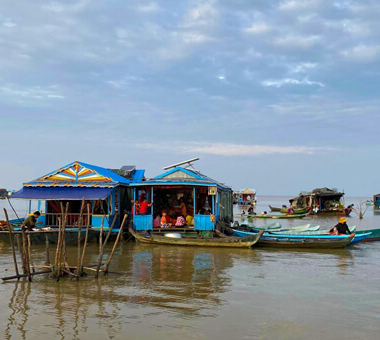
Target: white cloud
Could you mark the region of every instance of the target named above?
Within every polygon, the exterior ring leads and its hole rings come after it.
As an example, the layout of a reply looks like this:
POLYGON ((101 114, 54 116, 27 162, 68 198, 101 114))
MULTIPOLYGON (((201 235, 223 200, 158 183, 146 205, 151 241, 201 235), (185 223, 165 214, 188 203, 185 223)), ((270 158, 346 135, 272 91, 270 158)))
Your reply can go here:
POLYGON ((157 143, 153 144, 149 143, 144 143, 136 144, 136 147, 146 149, 165 152, 169 151, 184 154, 182 153, 191 154, 207 154, 225 156, 254 156, 268 154, 313 154, 321 152, 331 151, 335 149, 328 147, 318 147, 296 146, 283 146, 261 145, 251 145, 227 143, 177 142, 168 143, 164 142, 162 143, 157 143))
POLYGON ((271 27, 269 26, 265 23, 260 23, 256 24, 253 24, 253 25, 249 27, 244 29, 244 33, 245 32, 252 35, 256 35, 265 33, 271 30, 271 27))
POLYGON ((17 26, 17 24, 10 20, 5 20, 2 24, 2 26, 9 28, 12 28, 17 26))
POLYGON ((288 0, 281 2, 278 7, 281 10, 289 11, 304 10, 310 10, 315 8, 320 4, 320 0, 288 0))
POLYGON ((216 8, 214 0, 209 0, 207 1, 198 1, 197 5, 189 10, 185 15, 183 25, 184 28, 192 27, 192 28, 196 27, 198 28, 203 27, 210 26, 214 25, 218 17, 219 13, 218 9, 216 8))
POLYGON ((317 64, 315 63, 309 63, 305 62, 307 63, 301 63, 294 65, 289 65, 289 72, 292 73, 306 73, 308 70, 313 69, 317 67, 317 64))
POLYGON ((342 52, 342 54, 346 59, 354 61, 363 62, 370 62, 375 60, 379 58, 380 52, 380 45, 366 45, 362 44, 346 50, 342 52))
POLYGON ((321 36, 317 35, 304 36, 300 35, 292 35, 290 34, 283 37, 278 38, 274 40, 275 45, 286 48, 294 48, 307 49, 312 47, 321 42, 321 36))
POLYGON ((2 92, 4 96, 12 97, 16 98, 39 99, 37 100, 46 99, 61 99, 66 98, 60 94, 55 90, 56 86, 45 87, 45 88, 37 86, 38 87, 23 87, 23 88, 12 85, 6 85, 0 86, 0 92, 2 92))
POLYGON ((280 79, 266 80, 262 82, 262 85, 266 87, 275 87, 279 88, 285 85, 309 85, 307 86, 314 85, 322 87, 326 86, 324 84, 320 82, 312 81, 306 79, 300 80, 289 78, 283 78, 285 79, 280 79))
POLYGON ((141 5, 137 7, 137 10, 143 12, 155 12, 159 10, 159 6, 155 3, 153 2, 145 5, 141 5))

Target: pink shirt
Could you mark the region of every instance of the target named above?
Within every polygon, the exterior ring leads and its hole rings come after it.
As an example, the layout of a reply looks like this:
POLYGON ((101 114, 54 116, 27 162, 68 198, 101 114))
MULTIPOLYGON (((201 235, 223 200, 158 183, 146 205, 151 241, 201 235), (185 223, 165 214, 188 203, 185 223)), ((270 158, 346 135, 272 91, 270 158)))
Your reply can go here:
POLYGON ((181 216, 179 216, 176 221, 175 226, 182 226, 186 223, 185 219, 181 216))

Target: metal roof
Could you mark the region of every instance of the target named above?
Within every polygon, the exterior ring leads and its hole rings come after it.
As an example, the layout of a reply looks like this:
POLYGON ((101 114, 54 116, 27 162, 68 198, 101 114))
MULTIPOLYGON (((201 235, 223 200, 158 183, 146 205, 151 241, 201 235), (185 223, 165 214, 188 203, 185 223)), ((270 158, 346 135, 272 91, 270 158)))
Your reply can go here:
POLYGON ((164 173, 153 178, 143 181, 139 183, 134 183, 130 185, 136 185, 140 186, 145 185, 184 185, 207 186, 217 186, 223 189, 228 190, 232 190, 231 188, 205 175, 198 171, 190 169, 186 169, 181 167, 176 167, 164 173))

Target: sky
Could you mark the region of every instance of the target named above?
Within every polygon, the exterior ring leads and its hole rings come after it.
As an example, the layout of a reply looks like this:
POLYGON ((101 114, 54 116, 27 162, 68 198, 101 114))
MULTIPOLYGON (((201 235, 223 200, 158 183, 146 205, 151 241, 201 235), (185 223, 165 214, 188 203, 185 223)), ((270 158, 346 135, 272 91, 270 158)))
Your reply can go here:
POLYGON ((380 2, 368 0, 357 1, 311 0, 208 0, 178 1, 72 0, 56 1, 2 0, 0 19, 0 187, 17 190, 26 182, 76 160, 109 168, 133 165, 146 170, 146 177, 153 177, 163 172, 162 167, 196 157, 201 159, 193 164, 196 169, 238 190, 248 187, 257 189, 258 195, 293 195, 320 187, 338 188, 350 196, 370 196, 380 192, 378 177, 380 163, 379 150, 380 96, 380 2))

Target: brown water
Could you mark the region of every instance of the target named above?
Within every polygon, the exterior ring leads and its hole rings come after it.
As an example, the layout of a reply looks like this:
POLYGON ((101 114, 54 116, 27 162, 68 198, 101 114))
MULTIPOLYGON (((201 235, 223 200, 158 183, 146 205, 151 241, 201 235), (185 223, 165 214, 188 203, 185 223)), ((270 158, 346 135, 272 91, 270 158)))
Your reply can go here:
MULTIPOLYGON (((165 246, 137 245, 131 241, 119 245, 110 270, 121 273, 95 279, 92 273, 78 282, 65 278, 57 282, 45 275, 35 277, 33 282, 9 282, 0 284, 0 323, 4 339, 204 339, 378 339, 380 328, 380 242, 361 244, 345 249, 318 251, 292 251, 265 249, 186 248, 165 246)), ((0 244, 0 277, 12 275, 13 260, 8 246, 0 244)), ((375 228, 380 216, 373 215, 371 207, 363 221, 349 220, 349 225, 357 224, 358 229, 375 228)), ((85 264, 93 264, 97 262, 98 244, 91 243, 88 248, 85 264)), ((328 225, 337 218, 295 221, 279 221, 296 225, 307 223, 328 225)), ((44 246, 34 246, 32 256, 37 263, 44 263, 44 246)), ((260 198, 259 210, 268 199, 270 204, 281 204, 283 198, 260 198)), ((76 247, 70 249, 69 264, 76 264, 76 247)))

